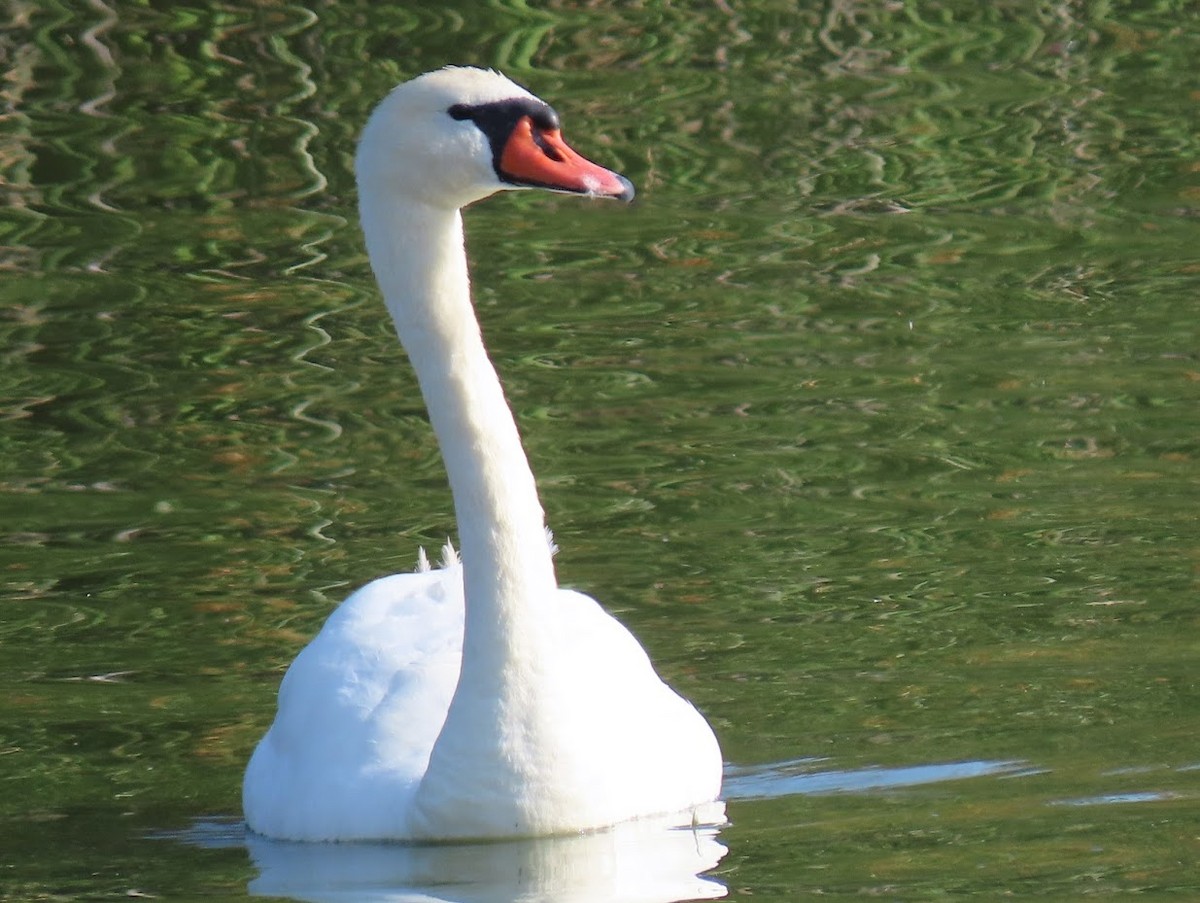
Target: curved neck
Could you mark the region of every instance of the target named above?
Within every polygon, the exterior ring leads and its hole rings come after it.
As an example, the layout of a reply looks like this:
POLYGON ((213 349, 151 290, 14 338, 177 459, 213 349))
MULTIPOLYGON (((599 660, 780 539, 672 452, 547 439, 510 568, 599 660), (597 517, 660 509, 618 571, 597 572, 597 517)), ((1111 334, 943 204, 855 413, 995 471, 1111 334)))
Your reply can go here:
POLYGON ((499 380, 487 355, 471 301, 460 211, 409 203, 401 206, 363 192, 361 199, 363 227, 373 268, 401 341, 412 362, 445 463, 453 496, 463 560, 466 608, 462 681, 502 679, 520 654, 519 648, 538 632, 532 621, 536 600, 546 599, 557 585, 535 482, 499 380))

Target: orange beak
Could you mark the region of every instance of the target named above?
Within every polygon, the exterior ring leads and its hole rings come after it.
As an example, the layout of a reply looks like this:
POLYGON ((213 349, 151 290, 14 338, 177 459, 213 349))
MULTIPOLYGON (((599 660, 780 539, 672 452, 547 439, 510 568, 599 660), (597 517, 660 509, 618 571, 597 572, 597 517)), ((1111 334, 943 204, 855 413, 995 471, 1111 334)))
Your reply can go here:
POLYGON ((629 201, 634 197, 634 187, 628 179, 590 161, 577 153, 565 143, 559 130, 536 130, 530 115, 520 117, 504 145, 498 165, 501 176, 514 184, 629 201))

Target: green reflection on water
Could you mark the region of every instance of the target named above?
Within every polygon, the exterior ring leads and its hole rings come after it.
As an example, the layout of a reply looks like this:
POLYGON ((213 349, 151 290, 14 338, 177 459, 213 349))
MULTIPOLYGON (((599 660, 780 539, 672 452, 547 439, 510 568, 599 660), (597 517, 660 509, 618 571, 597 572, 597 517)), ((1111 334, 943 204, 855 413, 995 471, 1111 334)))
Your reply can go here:
POLYGON ((981 760, 1026 761, 1030 773, 879 791, 735 801, 721 874, 736 894, 879 891, 909 898, 1002 890, 1040 896, 1196 890, 1196 681, 1197 333, 1195 15, 1186 5, 1043 5, 634 5, 603 13, 551 3, 297 8, 28 7, 1 40, 11 66, 3 147, 3 485, 5 612, 0 620, 6 891, 15 898, 55 894, 239 892, 252 872, 239 850, 198 852, 143 838, 204 816, 237 814, 241 764, 270 716, 279 673, 350 587, 411 562, 454 530, 440 463, 411 377, 375 296, 354 224, 349 155, 369 106, 398 78, 451 61, 501 65, 557 104, 576 144, 634 177, 641 201, 630 210, 541 196, 502 197, 469 215, 479 313, 522 426, 560 546, 561 578, 596 595, 641 635, 664 674, 711 715, 730 761, 745 766, 817 755, 829 770, 981 760))

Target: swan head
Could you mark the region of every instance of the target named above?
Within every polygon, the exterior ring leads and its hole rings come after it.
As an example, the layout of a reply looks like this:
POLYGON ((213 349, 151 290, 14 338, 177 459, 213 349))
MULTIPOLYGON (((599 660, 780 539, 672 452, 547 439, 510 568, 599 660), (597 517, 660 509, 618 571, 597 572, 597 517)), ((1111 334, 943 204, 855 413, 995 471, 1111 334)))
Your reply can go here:
POLYGON ((635 191, 627 178, 591 162, 571 149, 562 138, 558 115, 551 106, 496 71, 465 67, 446 67, 400 84, 374 110, 360 140, 356 163, 360 199, 416 201, 439 207, 459 208, 503 189, 534 188, 630 201, 635 191))

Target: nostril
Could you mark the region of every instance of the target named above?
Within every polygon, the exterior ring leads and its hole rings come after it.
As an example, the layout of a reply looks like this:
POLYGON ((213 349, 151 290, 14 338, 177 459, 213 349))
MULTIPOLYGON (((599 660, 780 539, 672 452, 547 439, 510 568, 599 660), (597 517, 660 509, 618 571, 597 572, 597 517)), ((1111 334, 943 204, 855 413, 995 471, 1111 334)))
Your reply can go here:
POLYGON ((542 150, 545 155, 555 162, 563 162, 565 158, 557 148, 547 141, 543 132, 539 129, 533 129, 533 142, 542 150))

